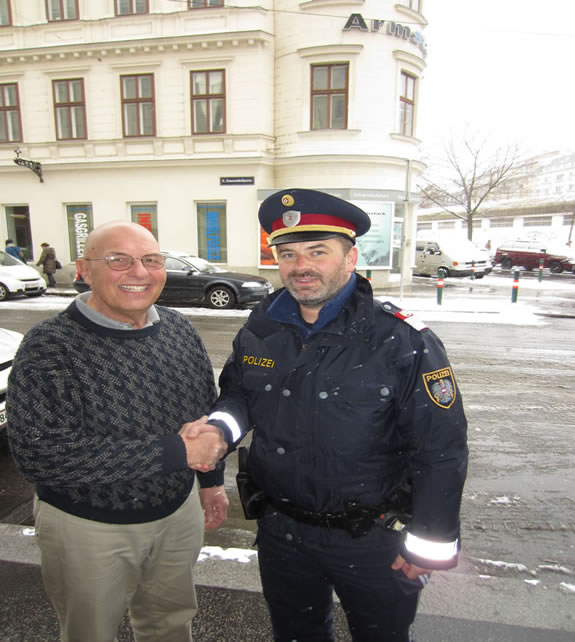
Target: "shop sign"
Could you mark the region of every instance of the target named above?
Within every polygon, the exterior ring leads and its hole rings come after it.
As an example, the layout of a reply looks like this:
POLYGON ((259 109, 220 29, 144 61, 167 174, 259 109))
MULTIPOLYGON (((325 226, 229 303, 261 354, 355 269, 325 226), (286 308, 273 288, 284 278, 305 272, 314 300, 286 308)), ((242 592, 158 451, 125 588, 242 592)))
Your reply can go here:
POLYGON ((381 33, 387 35, 409 41, 420 49, 424 58, 427 54, 427 45, 421 32, 412 30, 409 26, 392 21, 373 19, 369 21, 369 26, 360 13, 352 13, 348 19, 343 29, 345 31, 349 31, 353 29, 357 29, 361 31, 381 33))

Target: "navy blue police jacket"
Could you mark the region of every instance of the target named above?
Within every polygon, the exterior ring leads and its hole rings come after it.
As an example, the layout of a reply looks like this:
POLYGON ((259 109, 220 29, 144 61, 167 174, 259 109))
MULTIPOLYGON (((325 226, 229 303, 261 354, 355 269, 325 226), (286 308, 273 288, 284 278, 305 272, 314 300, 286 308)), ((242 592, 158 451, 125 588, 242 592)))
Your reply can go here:
POLYGON ((288 314, 279 322, 268 313, 280 297, 292 297, 282 288, 257 305, 233 342, 233 351, 220 375, 221 394, 209 419, 224 429, 231 451, 249 430, 253 430, 248 466, 250 475, 265 494, 278 500, 288 500, 302 508, 318 512, 341 512, 347 500, 357 500, 364 506, 378 507, 409 477, 413 491, 412 517, 401 552, 409 562, 431 568, 449 568, 457 563, 460 505, 467 467, 466 422, 460 393, 444 347, 436 334, 393 305, 374 300, 368 280, 354 274, 352 290, 340 310, 320 330, 302 331, 302 321, 292 323, 288 314))

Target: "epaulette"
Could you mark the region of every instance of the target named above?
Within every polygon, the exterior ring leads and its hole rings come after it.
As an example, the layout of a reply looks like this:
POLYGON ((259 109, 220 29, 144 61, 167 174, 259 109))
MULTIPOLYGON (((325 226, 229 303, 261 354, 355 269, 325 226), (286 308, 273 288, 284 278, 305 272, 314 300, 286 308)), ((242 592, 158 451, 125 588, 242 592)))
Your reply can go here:
POLYGON ((412 313, 400 308, 389 301, 383 302, 383 308, 386 312, 403 321, 418 331, 422 331, 428 327, 412 313))

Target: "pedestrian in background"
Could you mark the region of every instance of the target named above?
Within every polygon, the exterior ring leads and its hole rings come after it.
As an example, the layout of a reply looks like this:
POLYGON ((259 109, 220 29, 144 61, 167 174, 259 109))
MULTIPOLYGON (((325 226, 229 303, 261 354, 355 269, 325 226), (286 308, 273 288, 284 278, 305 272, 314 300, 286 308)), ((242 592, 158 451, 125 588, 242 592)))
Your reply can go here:
POLYGON ((224 429, 230 451, 253 429, 246 471, 240 470, 238 482, 247 516, 258 518, 258 558, 264 596, 269 606, 275 641, 333 640, 333 589, 340 599, 354 641, 408 642, 420 591, 432 570, 456 566, 459 547, 459 511, 467 464, 466 423, 459 390, 442 343, 425 325, 394 305, 374 300, 369 282, 355 272, 358 253, 354 240, 369 230, 370 217, 355 205, 315 190, 293 189, 272 194, 260 206, 259 219, 276 251, 283 287, 257 305, 233 342, 233 351, 220 376, 221 394, 208 420, 224 429))
POLYGON ((26 264, 26 260, 22 251, 20 247, 14 243, 13 239, 7 239, 5 242, 5 251, 12 256, 17 259, 26 264))
POLYGON ((113 223, 97 227, 87 238, 84 258, 77 261, 77 268, 92 290, 78 296, 65 311, 29 330, 20 346, 10 374, 7 397, 8 435, 15 462, 36 490, 34 516, 45 587, 57 613, 63 642, 113 642, 127 608, 137 642, 191 642, 191 621, 198 609, 192 571, 203 543, 204 528, 215 528, 225 520, 228 502, 223 485, 223 470, 214 467, 227 448, 217 427, 183 434, 188 424, 208 412, 216 397, 212 367, 201 339, 189 320, 175 310, 153 306, 166 281, 164 258, 153 235, 142 226, 131 223, 113 223))
POLYGON ((55 249, 50 246, 48 242, 41 243, 42 251, 40 258, 36 264, 38 266, 43 266, 43 273, 46 275, 48 286, 53 287, 57 284, 54 275, 60 264, 56 257, 55 249))

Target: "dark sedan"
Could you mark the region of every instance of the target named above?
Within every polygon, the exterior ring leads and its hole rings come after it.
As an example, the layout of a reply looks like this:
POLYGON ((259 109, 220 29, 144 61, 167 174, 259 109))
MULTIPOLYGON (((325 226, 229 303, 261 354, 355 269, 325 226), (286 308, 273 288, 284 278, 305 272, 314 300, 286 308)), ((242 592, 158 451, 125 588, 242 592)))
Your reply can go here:
MULTIPOLYGON (((168 251, 162 253, 165 257, 165 263, 167 278, 164 288, 158 300, 158 304, 171 304, 204 303, 215 309, 227 309, 235 306, 256 303, 274 290, 272 284, 263 277, 230 271, 184 252, 168 251)), ((76 290, 82 292, 89 290, 89 287, 78 274, 73 284, 76 290)))

